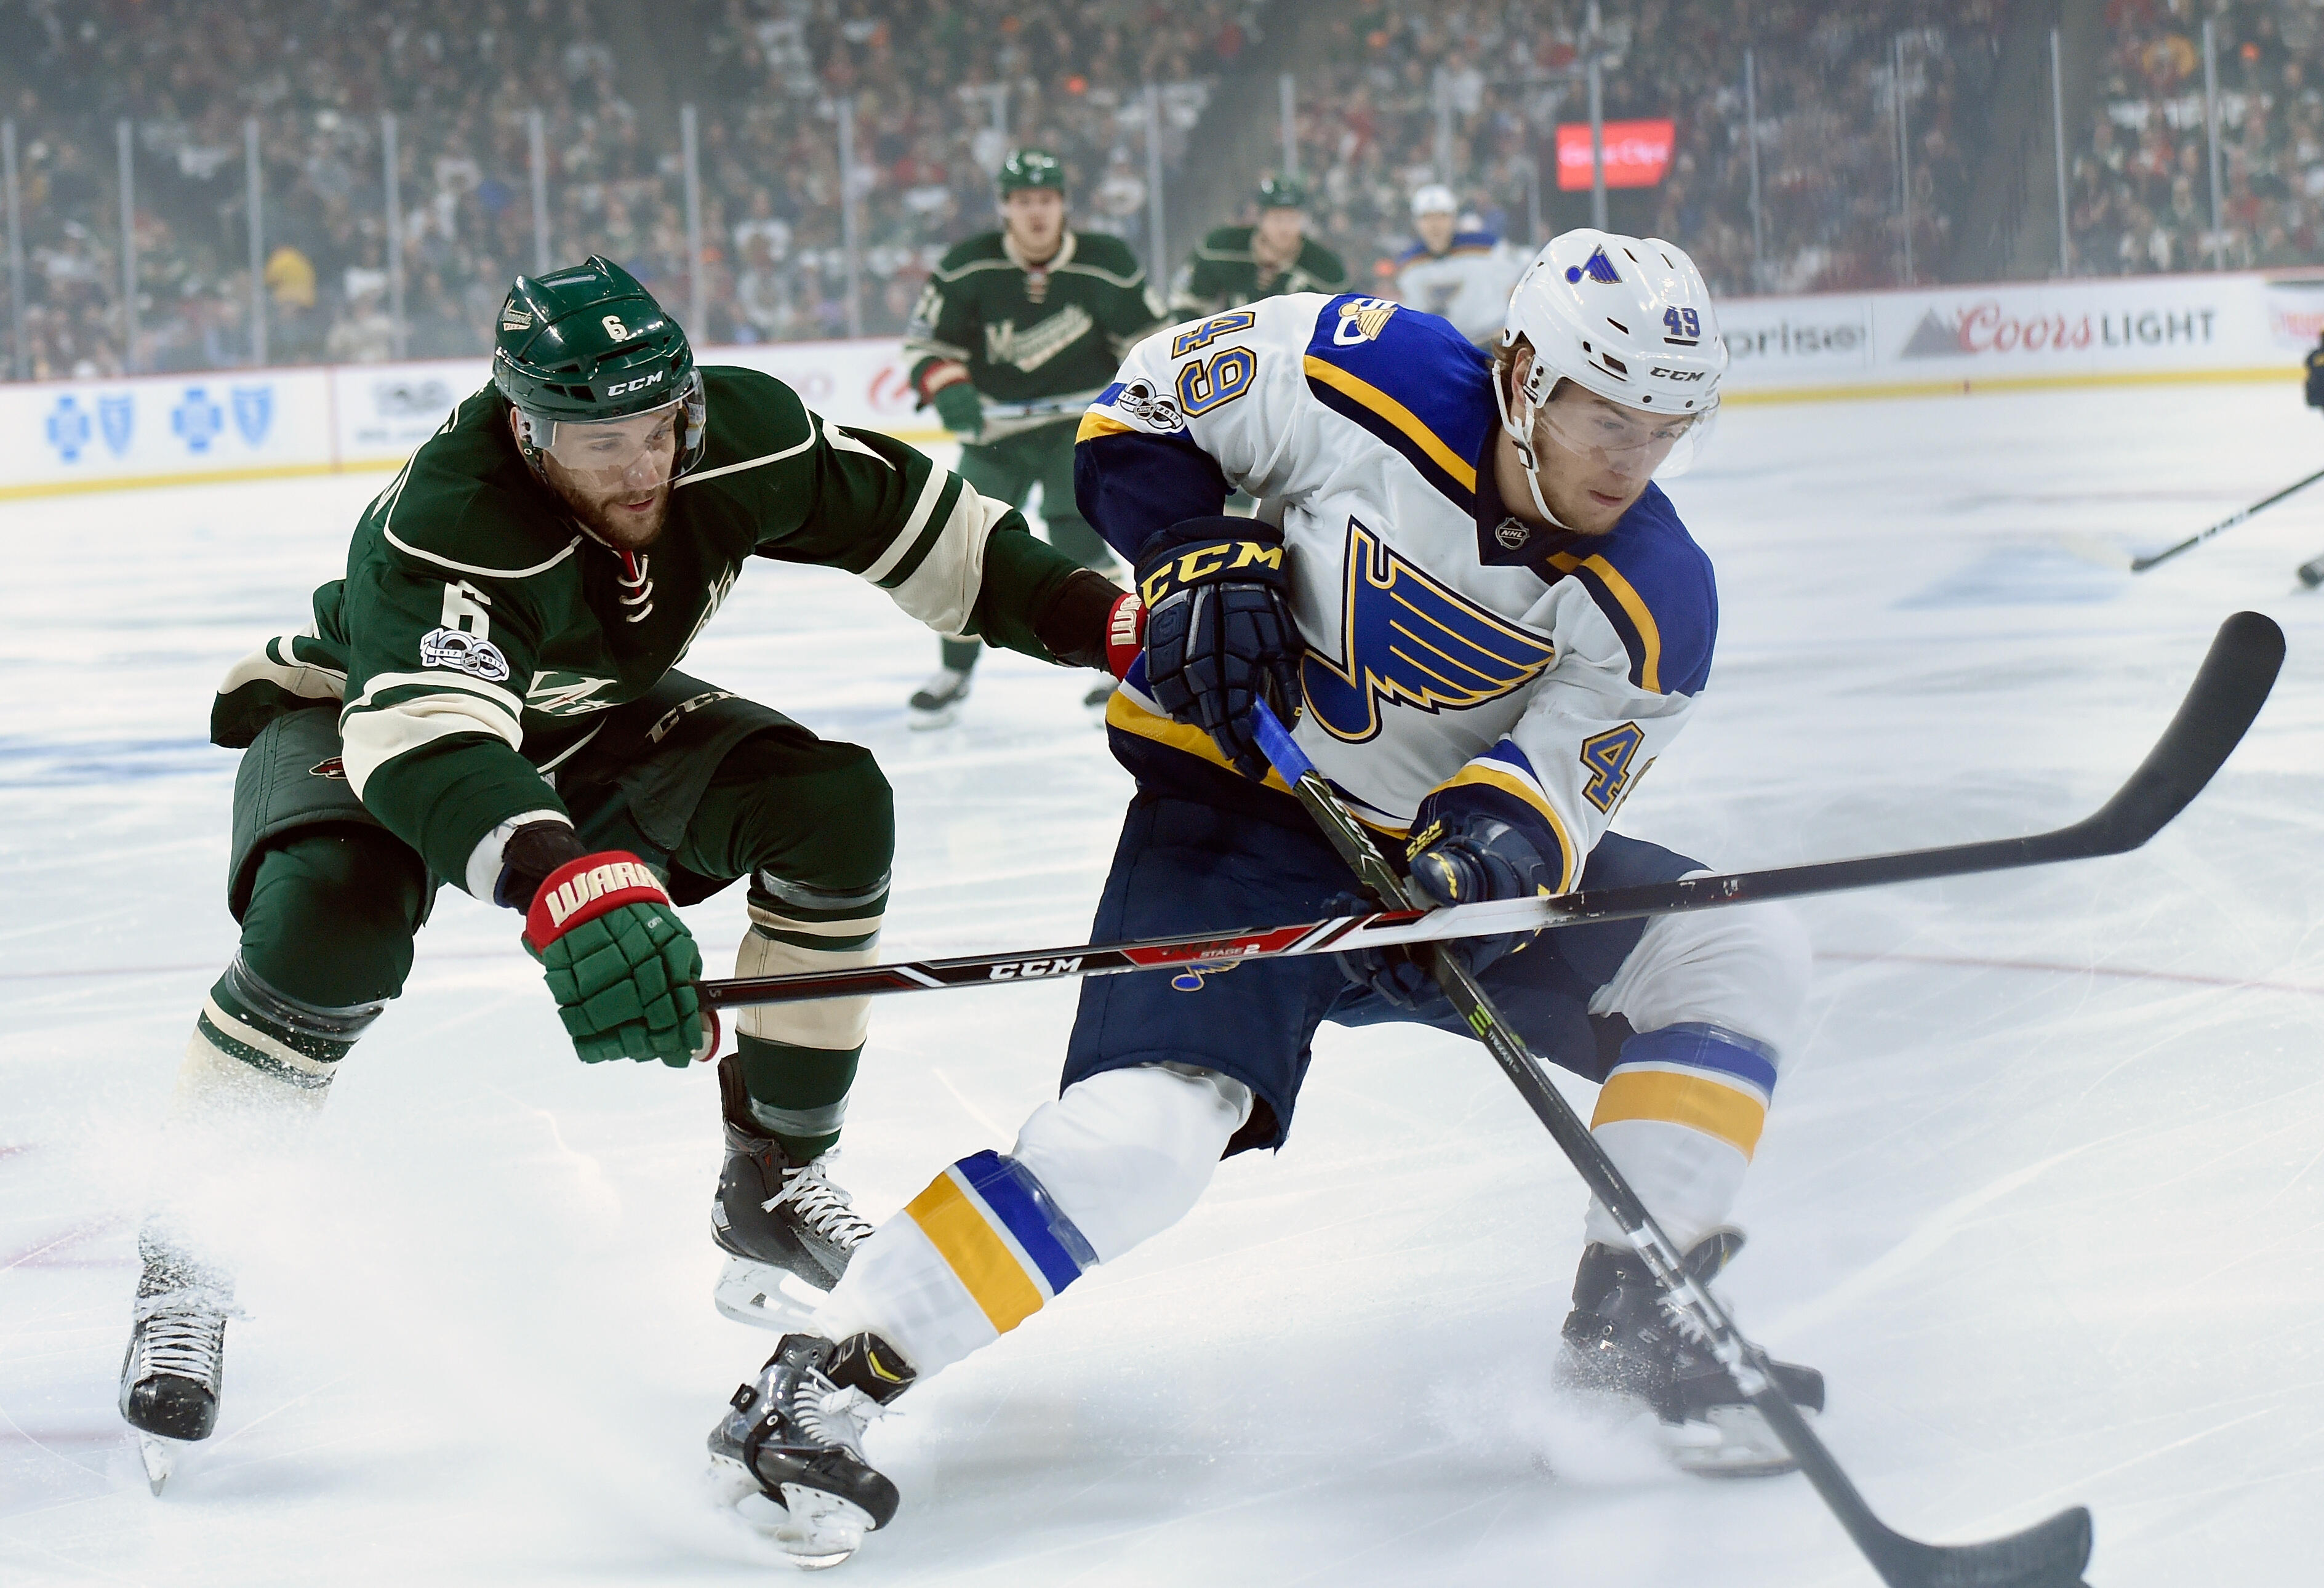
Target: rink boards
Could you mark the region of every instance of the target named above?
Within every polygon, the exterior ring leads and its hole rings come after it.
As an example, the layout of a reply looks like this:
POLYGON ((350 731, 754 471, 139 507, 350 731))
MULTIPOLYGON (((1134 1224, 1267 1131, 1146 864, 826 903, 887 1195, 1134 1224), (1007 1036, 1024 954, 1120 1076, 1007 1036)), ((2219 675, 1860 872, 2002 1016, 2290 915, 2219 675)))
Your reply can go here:
MULTIPOLYGON (((2324 280, 2248 272, 1986 285, 1728 300, 1720 305, 1722 329, 1734 357, 1723 395, 1738 403, 2152 383, 2291 380, 2324 327, 2324 280)), ((485 383, 486 361, 468 359, 14 384, 0 388, 0 499, 133 485, 287 477, 397 466, 441 421, 456 401, 485 383)), ((900 343, 882 338, 704 348, 703 361, 761 368, 788 382, 828 419, 924 443, 946 436, 915 408, 900 343)))

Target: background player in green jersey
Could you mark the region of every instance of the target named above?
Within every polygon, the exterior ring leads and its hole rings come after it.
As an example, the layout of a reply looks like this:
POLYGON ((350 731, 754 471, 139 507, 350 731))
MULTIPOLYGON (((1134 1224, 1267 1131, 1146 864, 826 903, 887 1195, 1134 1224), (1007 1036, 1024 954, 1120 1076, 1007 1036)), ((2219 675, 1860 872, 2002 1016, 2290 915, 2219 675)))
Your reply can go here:
MULTIPOLYGON (((215 1424, 232 1280, 219 1257, 264 1216, 228 1196, 239 1159, 322 1105, 346 1053, 401 989, 440 882, 517 910, 578 1057, 688 1063, 716 1051, 717 1024, 696 1005, 702 958, 676 909, 747 877, 750 925, 734 961, 743 976, 853 966, 874 958, 893 852, 890 789, 868 750, 819 738, 776 711, 674 669, 753 558, 841 568, 878 586, 920 622, 1072 666, 1104 666, 1106 619, 1129 596, 1028 533, 1021 516, 898 441, 825 422, 779 381, 746 369, 697 368, 685 334, 621 267, 594 257, 586 265, 516 282, 501 313, 491 385, 466 399, 359 520, 342 577, 316 591, 309 628, 272 641, 230 671, 212 711, 212 739, 244 750, 235 785, 228 902, 241 927, 240 950, 205 1001, 180 1077, 159 1205, 140 1240, 143 1266, 119 1399, 160 1487, 172 1440, 205 1438, 215 1424)), ((828 1288, 865 1228, 825 1173, 865 1038, 866 999, 748 1011, 719 1076, 727 1149, 712 1221, 729 1263, 716 1298, 729 1315, 779 1327, 788 1284, 828 1288)))
POLYGON ((1168 307, 1174 319, 1215 314, 1275 295, 1311 291, 1336 293, 1349 290, 1348 272, 1339 256, 1305 235, 1307 191, 1296 175, 1271 175, 1257 189, 1258 223, 1218 227, 1207 234, 1173 281, 1168 307))
MULTIPOLYGON (((915 308, 905 342, 913 386, 963 442, 959 472, 982 494, 1020 508, 1038 483, 1049 541, 1088 568, 1111 571, 1112 553, 1079 514, 1073 486, 1074 440, 1081 414, 1112 376, 1129 346, 1162 317, 1161 306, 1128 245, 1110 235, 1075 232, 1067 226, 1064 169, 1056 156, 1040 149, 1019 149, 1005 161, 997 181, 1002 229, 966 239, 946 253, 915 308)), ((979 647, 973 637, 945 640, 940 669, 910 699, 912 726, 938 727, 953 722, 969 693, 979 647)), ((1111 692, 1110 682, 1091 694, 1094 705, 1111 692)))

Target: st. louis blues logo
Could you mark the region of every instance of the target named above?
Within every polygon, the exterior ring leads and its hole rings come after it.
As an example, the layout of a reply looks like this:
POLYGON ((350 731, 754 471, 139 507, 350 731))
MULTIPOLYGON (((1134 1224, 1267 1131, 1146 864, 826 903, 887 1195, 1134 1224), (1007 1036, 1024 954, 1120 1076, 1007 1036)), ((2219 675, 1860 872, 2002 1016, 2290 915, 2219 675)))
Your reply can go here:
POLYGON ((1592 281, 1600 284, 1615 284, 1622 279, 1601 245, 1594 250, 1583 265, 1568 267, 1564 273, 1569 283, 1578 283, 1585 274, 1592 281))
POLYGON ((1351 517, 1345 555, 1339 662, 1312 649, 1302 661, 1302 678, 1308 712, 1333 736, 1351 743, 1369 741, 1381 731, 1381 701, 1428 710, 1464 709, 1508 694, 1538 676, 1555 658, 1550 642, 1476 606, 1419 570, 1351 517))

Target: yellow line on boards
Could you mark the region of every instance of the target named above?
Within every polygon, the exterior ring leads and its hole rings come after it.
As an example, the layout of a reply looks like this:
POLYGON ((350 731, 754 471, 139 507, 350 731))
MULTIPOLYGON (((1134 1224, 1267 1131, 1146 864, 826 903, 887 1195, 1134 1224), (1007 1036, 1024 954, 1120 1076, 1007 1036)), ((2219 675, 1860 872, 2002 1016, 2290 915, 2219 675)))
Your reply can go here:
MULTIPOLYGON (((210 484, 239 483, 323 476, 337 474, 392 472, 403 466, 406 457, 352 460, 341 463, 284 464, 150 475, 104 476, 0 486, 0 501, 210 484)), ((933 429, 886 432, 900 441, 922 445, 954 440, 951 431, 933 429)))
POLYGON ((2273 366, 2190 371, 2114 372, 1785 388, 1769 391, 1721 393, 1721 406, 1808 402, 1850 399, 1969 395, 2025 391, 2201 383, 2297 383, 2302 376, 2298 367, 2273 366))

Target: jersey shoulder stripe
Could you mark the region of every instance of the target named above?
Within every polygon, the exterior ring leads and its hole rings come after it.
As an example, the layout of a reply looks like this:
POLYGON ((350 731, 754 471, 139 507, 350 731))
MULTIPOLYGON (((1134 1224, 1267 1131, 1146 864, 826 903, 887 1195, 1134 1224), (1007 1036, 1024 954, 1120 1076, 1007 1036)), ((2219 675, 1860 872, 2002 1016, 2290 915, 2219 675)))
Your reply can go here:
POLYGON ((1494 421, 1488 357, 1444 319, 1382 300, 1343 294, 1328 300, 1317 314, 1303 362, 1308 385, 1315 398, 1404 456, 1428 482, 1464 512, 1474 512, 1477 459, 1494 421))
POLYGON ((1716 638, 1718 612, 1715 579, 1709 558, 1689 534, 1666 494, 1652 484, 1607 535, 1582 539, 1544 559, 1554 574, 1578 578, 1621 640, 1631 660, 1631 682, 1651 693, 1694 696, 1707 682, 1716 638))

